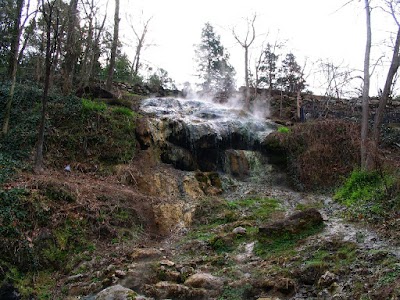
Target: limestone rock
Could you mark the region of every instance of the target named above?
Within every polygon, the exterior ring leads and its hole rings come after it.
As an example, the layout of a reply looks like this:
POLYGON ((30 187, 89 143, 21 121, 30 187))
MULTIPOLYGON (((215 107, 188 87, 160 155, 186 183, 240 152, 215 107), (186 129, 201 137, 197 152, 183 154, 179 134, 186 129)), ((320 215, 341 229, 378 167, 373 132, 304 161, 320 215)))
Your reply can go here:
POLYGON ((241 227, 238 227, 234 228, 232 232, 235 234, 243 235, 247 233, 247 230, 243 227, 239 226, 241 227))
POLYGON ((278 236, 286 233, 295 234, 299 233, 304 230, 309 229, 313 227, 323 225, 323 219, 320 213, 316 209, 312 208, 299 212, 295 213, 287 218, 283 220, 279 221, 263 226, 259 228, 259 233, 263 235, 272 236, 278 236))
POLYGON ((193 275, 192 275, 186 280, 184 284, 191 287, 198 288, 203 288, 209 290, 221 290, 223 286, 223 280, 220 278, 207 273, 197 273, 193 275))
POLYGON ((161 281, 154 285, 147 285, 145 288, 145 293, 150 295, 158 299, 177 299, 198 300, 204 300, 209 299, 207 291, 204 289, 194 289, 181 284, 174 283, 166 281, 161 281))
POLYGON ((173 230, 180 226, 185 227, 189 226, 191 222, 191 211, 186 209, 186 204, 180 201, 175 203, 163 203, 153 206, 153 210, 154 214, 155 222, 157 224, 160 234, 163 235, 169 234, 173 230))
POLYGON ((328 287, 332 285, 333 283, 337 281, 337 275, 329 271, 326 271, 320 278, 318 281, 318 286, 323 287, 328 287))
POLYGON ((130 253, 130 258, 133 260, 149 259, 161 256, 161 251, 155 248, 135 248, 131 254, 130 253))
POLYGON ((95 300, 128 300, 135 299, 137 295, 135 292, 130 289, 124 287, 120 285, 114 285, 103 290, 96 295, 95 300))
POLYGON ((164 266, 171 267, 175 265, 175 263, 169 260, 165 259, 166 260, 161 260, 160 263, 160 265, 164 266))

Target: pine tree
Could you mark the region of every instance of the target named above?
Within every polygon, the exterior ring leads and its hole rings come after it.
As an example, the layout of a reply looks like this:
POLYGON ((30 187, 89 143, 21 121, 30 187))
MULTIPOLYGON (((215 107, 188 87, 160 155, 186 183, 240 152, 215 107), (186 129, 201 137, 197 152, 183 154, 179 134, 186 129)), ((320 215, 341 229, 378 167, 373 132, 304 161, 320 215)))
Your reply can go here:
POLYGON ((221 43, 220 38, 215 32, 213 26, 208 23, 206 23, 202 31, 201 41, 196 50, 198 65, 198 75, 201 81, 200 88, 201 86, 203 92, 208 94, 215 93, 219 93, 223 92, 228 94, 232 92, 234 88, 235 82, 234 78, 235 74, 234 68, 228 63, 229 55, 221 43))
POLYGON ((296 58, 293 53, 288 53, 285 58, 282 62, 282 76, 278 80, 278 82, 286 92, 295 93, 301 91, 305 88, 305 82, 302 75, 302 71, 300 65, 297 63, 296 58))
POLYGON ((277 64, 279 56, 273 51, 273 47, 268 43, 264 51, 263 51, 258 69, 259 73, 259 82, 263 85, 267 87, 269 91, 270 98, 272 94, 272 89, 274 89, 276 85, 277 77, 276 79, 277 73, 277 64))

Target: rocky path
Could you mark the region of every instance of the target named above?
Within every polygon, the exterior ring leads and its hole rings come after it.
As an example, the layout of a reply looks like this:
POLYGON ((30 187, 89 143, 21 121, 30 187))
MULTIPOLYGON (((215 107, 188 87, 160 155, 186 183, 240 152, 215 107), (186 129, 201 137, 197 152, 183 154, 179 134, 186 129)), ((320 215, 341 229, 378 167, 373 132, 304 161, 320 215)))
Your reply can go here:
MULTIPOLYGON (((146 296, 136 299, 272 299, 396 299, 400 294, 400 261, 399 248, 380 238, 378 234, 363 225, 350 223, 343 219, 344 208, 335 202, 328 196, 296 192, 282 184, 282 177, 278 176, 270 179, 241 181, 230 178, 222 178, 225 189, 225 193, 211 201, 229 201, 226 203, 246 203, 246 199, 259 198, 277 199, 279 213, 271 215, 271 219, 265 222, 275 222, 277 218, 285 218, 297 211, 315 207, 321 214, 324 220, 324 229, 299 239, 295 244, 288 244, 288 249, 277 250, 271 254, 260 251, 260 237, 253 232, 257 226, 253 220, 237 216, 235 218, 210 224, 199 224, 195 219, 192 228, 181 228, 172 232, 170 236, 160 242, 154 242, 130 249, 124 258, 109 264, 102 272, 96 271, 100 281, 103 285, 120 286, 130 289, 119 291, 124 294, 134 291, 146 296)), ((91 294, 82 299, 105 299, 96 294, 91 294)), ((217 208, 209 214, 217 213, 217 208)), ((116 293, 112 288, 109 293, 116 293)), ((94 277, 89 274, 85 278, 94 277)))

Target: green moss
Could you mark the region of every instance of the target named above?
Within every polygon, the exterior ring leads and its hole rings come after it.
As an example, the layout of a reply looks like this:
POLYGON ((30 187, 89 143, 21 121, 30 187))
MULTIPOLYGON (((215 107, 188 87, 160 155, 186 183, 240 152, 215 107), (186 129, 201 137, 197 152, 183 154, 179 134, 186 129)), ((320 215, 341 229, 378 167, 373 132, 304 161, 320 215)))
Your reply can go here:
POLYGON ((235 287, 225 286, 221 295, 216 299, 221 300, 235 300, 248 299, 247 295, 251 290, 252 288, 250 284, 246 284, 244 285, 239 287, 235 287))
POLYGON ((288 233, 283 234, 278 236, 259 236, 258 240, 255 246, 255 252, 258 256, 266 258, 275 255, 284 255, 293 251, 298 244, 302 240, 308 237, 316 234, 322 231, 324 225, 308 228, 299 233, 294 234, 288 233))
POLYGON ((394 209, 398 208, 400 205, 400 198, 398 195, 398 187, 396 184, 395 176, 375 171, 371 172, 355 170, 345 182, 342 187, 339 188, 334 196, 335 200, 349 207, 348 214, 350 218, 366 218, 370 221, 378 220, 394 209))
POLYGON ((257 221, 262 222, 269 218, 274 212, 281 211, 281 206, 278 200, 271 198, 250 198, 246 199, 235 200, 230 202, 229 201, 228 205, 230 209, 237 212, 241 215, 241 219, 249 220, 253 220, 257 221))

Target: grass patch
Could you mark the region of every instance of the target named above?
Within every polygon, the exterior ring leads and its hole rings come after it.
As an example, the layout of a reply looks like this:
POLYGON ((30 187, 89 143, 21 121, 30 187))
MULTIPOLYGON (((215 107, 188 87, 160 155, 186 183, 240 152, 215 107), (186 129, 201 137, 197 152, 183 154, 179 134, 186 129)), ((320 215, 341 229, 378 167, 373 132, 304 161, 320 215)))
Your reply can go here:
POLYGON ((289 233, 285 233, 281 235, 277 236, 267 236, 269 237, 261 236, 259 237, 254 249, 255 254, 263 258, 268 258, 272 256, 279 255, 284 255, 292 252, 299 243, 303 240, 308 237, 316 234, 322 231, 324 225, 318 225, 320 226, 315 226, 302 231, 302 232, 294 234, 289 233))
POLYGON ((133 111, 131 109, 124 107, 116 107, 112 109, 113 113, 116 114, 124 115, 129 117, 133 117, 134 115, 133 111))
POLYGON ((98 102, 83 98, 82 99, 82 112, 85 113, 98 112, 102 112, 106 110, 107 109, 107 105, 103 102, 98 102))
POLYGON ((246 284, 246 285, 239 287, 233 287, 225 286, 223 291, 221 295, 216 299, 221 300, 236 300, 247 299, 247 296, 251 289, 252 288, 250 284, 246 284))
POLYGON ((400 197, 398 193, 400 190, 399 180, 395 176, 376 171, 369 172, 365 171, 355 170, 345 182, 342 187, 339 188, 334 196, 335 200, 349 207, 348 216, 353 219, 367 219, 370 221, 378 221, 384 217, 393 210, 400 208, 400 197))

